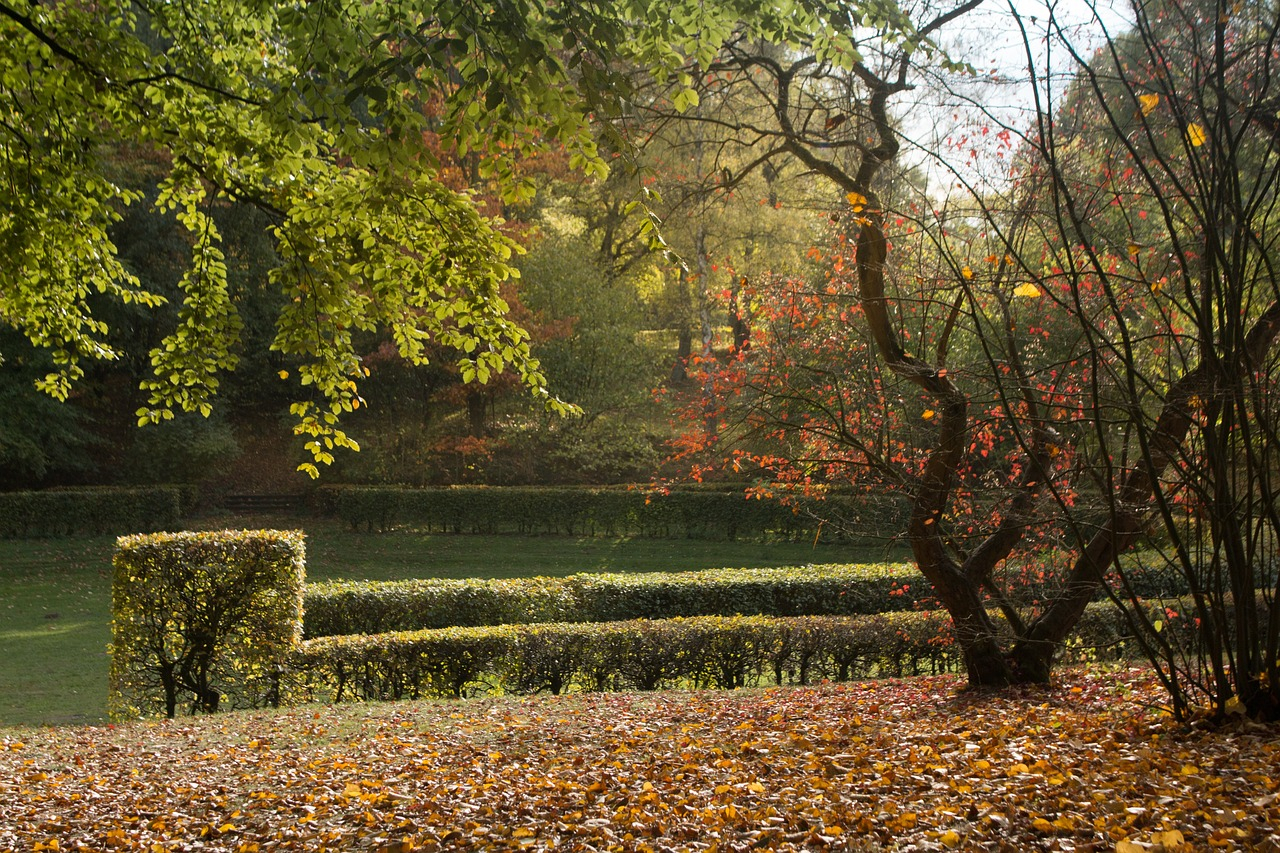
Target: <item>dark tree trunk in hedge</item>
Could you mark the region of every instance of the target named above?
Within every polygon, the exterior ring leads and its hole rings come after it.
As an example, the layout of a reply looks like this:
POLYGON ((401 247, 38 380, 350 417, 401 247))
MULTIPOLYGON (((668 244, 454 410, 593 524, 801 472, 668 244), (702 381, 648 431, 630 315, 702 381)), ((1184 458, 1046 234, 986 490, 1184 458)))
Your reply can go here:
POLYGON ((487 426, 488 395, 482 391, 473 387, 468 390, 466 397, 469 435, 475 438, 482 438, 486 434, 487 426))
POLYGON ((159 669, 159 673, 163 691, 166 716, 169 720, 176 717, 178 687, 175 674, 175 664, 162 662, 159 669))

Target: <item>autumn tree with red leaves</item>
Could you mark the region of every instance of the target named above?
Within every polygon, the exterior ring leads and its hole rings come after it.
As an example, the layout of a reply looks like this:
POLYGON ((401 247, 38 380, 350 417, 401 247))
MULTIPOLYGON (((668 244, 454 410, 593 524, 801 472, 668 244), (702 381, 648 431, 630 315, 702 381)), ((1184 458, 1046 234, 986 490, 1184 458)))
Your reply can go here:
MULTIPOLYGON (((828 485, 832 475, 901 488, 912 504, 906 535, 918 565, 953 618, 970 683, 978 687, 1048 679, 1055 646, 1036 643, 1005 644, 1009 632, 1025 637, 1033 624, 996 577, 996 571, 1024 541, 1050 484, 1068 477, 1070 452, 1053 425, 1059 413, 1079 408, 1064 386, 1041 382, 1022 362, 1025 351, 1009 296, 1031 295, 1011 254, 1013 234, 988 236, 989 275, 978 276, 972 263, 957 263, 946 228, 933 222, 934 267, 902 277, 890 263, 886 213, 879 190, 900 149, 899 130, 890 115, 890 101, 913 86, 912 48, 978 5, 967 2, 943 11, 914 28, 913 40, 859 43, 858 58, 844 65, 817 52, 792 54, 730 39, 712 65, 718 84, 746 86, 769 99, 768 124, 717 124, 729 145, 750 146, 758 153, 747 169, 795 163, 826 180, 844 202, 831 216, 830 281, 812 289, 785 287, 766 315, 783 334, 760 339, 741 363, 746 420, 754 437, 795 438, 795 444, 755 455, 763 470, 812 488, 828 485), (920 402, 914 422, 896 404, 909 394, 920 402), (954 370, 949 359, 964 346, 968 370, 954 370), (998 604, 1010 629, 999 626, 989 607, 998 604), (919 318, 914 341, 906 324, 908 313, 919 318), (994 459, 996 447, 1012 449, 1013 459, 994 459)), ((1009 226, 1017 233, 1026 217, 1015 212, 1009 226)), ((1065 381, 1071 358, 1057 362, 1065 381)))
MULTIPOLYGON (((1001 124, 990 110, 965 145, 999 152, 1005 172, 995 184, 977 184, 970 164, 955 164, 953 176, 968 192, 945 197, 880 193, 904 138, 889 109, 893 98, 913 86, 907 52, 855 63, 846 75, 812 55, 780 57, 731 41, 716 59, 773 100, 772 125, 721 127, 727 138, 757 145, 759 167, 784 158, 826 178, 845 202, 830 216, 831 239, 812 253, 826 265, 821 276, 778 276, 755 294, 757 337, 748 354, 714 368, 730 420, 712 442, 688 431, 687 458, 751 471, 765 483, 818 490, 846 482, 906 494, 912 508, 905 535, 920 568, 953 618, 972 686, 1049 681, 1055 659, 1088 603, 1106 593, 1127 598, 1136 634, 1157 663, 1181 717, 1198 697, 1216 712, 1275 717, 1277 700, 1275 417, 1271 377, 1280 318, 1273 240, 1278 167, 1273 73, 1277 19, 1261 6, 1203 2, 1135 6, 1125 33, 1107 34, 1096 57, 1051 13, 1046 34, 1025 31, 1036 118, 1027 125, 1001 124), (1147 574, 1177 575, 1192 599, 1163 606, 1141 601, 1144 578, 1120 556, 1140 545, 1147 574), (1060 68, 1037 51, 1045 36, 1072 61, 1073 84, 1063 87, 1060 68), (1069 558, 1046 578, 1042 556, 1048 546, 1069 558), (1192 625, 1189 636, 1167 628, 1175 618, 1192 625), (1054 582, 1027 595, 1027 578, 1054 582)), ((959 7, 920 29, 930 33, 969 7, 959 7)))

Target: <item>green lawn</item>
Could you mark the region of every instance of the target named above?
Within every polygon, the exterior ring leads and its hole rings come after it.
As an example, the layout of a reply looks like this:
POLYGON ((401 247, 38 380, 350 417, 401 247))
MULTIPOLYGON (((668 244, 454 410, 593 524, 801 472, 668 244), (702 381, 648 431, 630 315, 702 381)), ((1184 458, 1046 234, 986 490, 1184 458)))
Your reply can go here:
MULTIPOLYGON (((755 543, 676 540, 448 535, 411 533, 357 534, 334 522, 303 518, 233 519, 202 519, 201 527, 251 526, 300 527, 306 531, 308 579, 391 579, 421 577, 502 577, 569 574, 593 571, 654 571, 882 560, 902 557, 881 551, 802 543, 755 543)), ((0 540, 0 726, 88 724, 104 722, 110 611, 110 564, 114 536, 52 540, 0 540)))

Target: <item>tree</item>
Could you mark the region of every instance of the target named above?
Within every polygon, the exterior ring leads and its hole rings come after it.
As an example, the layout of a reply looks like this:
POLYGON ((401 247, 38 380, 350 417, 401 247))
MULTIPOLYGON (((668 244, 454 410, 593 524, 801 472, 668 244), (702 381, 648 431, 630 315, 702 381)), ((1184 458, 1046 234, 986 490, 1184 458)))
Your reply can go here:
POLYGON ((47 355, 33 348, 13 331, 0 332, 4 350, 10 354, 10 365, 0 376, 0 487, 19 488, 35 483, 84 476, 95 469, 94 437, 89 415, 80 407, 60 403, 34 389, 33 383, 51 368, 47 355))
POLYGON ((763 442, 754 450, 739 445, 731 463, 756 465, 768 480, 821 489, 840 477, 903 488, 914 506, 906 534, 919 566, 954 619, 972 685, 1048 680, 1061 645, 1090 601, 1107 591, 1138 597, 1142 579, 1119 557, 1158 528, 1167 566, 1177 567, 1191 592, 1203 655, 1170 644, 1179 634, 1162 630, 1176 610, 1129 609, 1161 663, 1179 715, 1189 710, 1180 682, 1204 691, 1219 715, 1234 707, 1260 717, 1274 717, 1276 644, 1271 369, 1280 320, 1274 280, 1275 127, 1269 70, 1276 31, 1275 10, 1210 3, 1141 6, 1132 35, 1110 38, 1100 59, 1076 45, 1063 21, 1048 16, 1053 43, 1066 47, 1079 79, 1057 106, 1058 77, 1039 77, 1032 127, 1000 126, 994 112, 939 158, 984 145, 1003 158, 1001 178, 985 187, 974 183, 972 164, 951 163, 965 195, 914 199, 878 195, 877 177, 899 151, 903 137, 888 111, 889 98, 908 89, 910 64, 901 55, 883 73, 855 64, 862 113, 839 111, 826 99, 837 85, 803 87, 824 69, 814 57, 780 60, 732 44, 721 65, 761 71, 778 112, 770 129, 732 127, 770 141, 760 157, 794 156, 837 186, 848 202, 833 218, 826 280, 774 279, 758 298, 761 325, 773 323, 729 376, 744 402, 738 436, 763 442), (1071 556, 1033 595, 1019 589, 1010 565, 1050 545, 1071 556), (859 118, 865 124, 852 138, 835 139, 830 131, 859 118), (871 355, 880 363, 855 380, 849 374, 871 355))
POLYGON ((108 230, 142 194, 112 181, 109 152, 134 145, 162 164, 154 206, 175 215, 188 235, 176 325, 147 354, 151 368, 140 423, 171 418, 175 409, 208 413, 222 373, 235 367, 242 320, 229 293, 226 251, 212 211, 229 202, 252 204, 268 216, 279 260, 270 281, 286 295, 271 347, 299 363, 294 414, 317 464, 331 461, 333 448, 357 446, 338 426, 339 416, 360 405, 361 366, 352 342, 356 331, 386 326, 404 357, 421 361, 429 339, 458 349, 464 376, 482 383, 508 367, 553 410, 567 408, 549 395, 524 331, 508 319, 499 288, 511 275, 513 244, 467 195, 447 187, 424 139, 433 131, 476 158, 478 171, 512 200, 528 195, 530 184, 513 169, 514 158, 541 146, 565 146, 575 166, 600 175, 605 170, 586 120, 595 98, 594 51, 616 38, 617 23, 593 10, 535 4, 429 4, 390 2, 285 6, 233 3, 193 10, 153 3, 0 4, 0 142, 4 173, 0 239, 8 261, 0 275, 0 320, 51 352, 56 366, 39 381, 40 388, 64 400, 88 361, 117 358, 98 304, 104 298, 152 310, 162 302, 125 268, 108 230), (444 103, 433 125, 425 103, 444 103))
POLYGON ((658 424, 665 428, 665 419, 652 391, 663 379, 662 351, 645 332, 645 307, 632 281, 605 265, 581 219, 549 217, 522 263, 521 290, 525 305, 536 314, 543 328, 558 330, 533 342, 532 351, 545 366, 553 393, 581 407, 581 417, 554 420, 533 412, 515 422, 520 428, 508 434, 508 442, 527 447, 526 455, 539 481, 602 483, 631 482, 649 477, 663 459, 658 424))
MULTIPOLYGON (((906 490, 913 506, 906 534, 918 565, 953 618, 971 685, 980 686, 1047 680, 1055 647, 1032 643, 1005 648, 988 604, 1000 604, 1017 637, 1030 627, 995 579, 994 572, 1024 539, 1047 483, 1064 475, 1062 447, 1040 398, 1055 396, 1057 388, 1035 388, 1017 361, 1021 345, 1011 334, 1011 304, 995 294, 1007 284, 1016 296, 1023 285, 1011 278, 1018 271, 1006 251, 1016 238, 998 234, 998 250, 989 251, 992 287, 980 291, 973 266, 941 252, 932 286, 917 304, 893 295, 885 207, 879 192, 883 171, 893 163, 900 148, 900 132, 889 112, 890 99, 912 88, 912 51, 930 36, 977 5, 965 2, 930 16, 903 41, 887 40, 874 55, 861 43, 843 64, 820 51, 776 54, 747 38, 730 39, 710 67, 717 81, 731 81, 767 95, 772 112, 767 123, 726 123, 720 128, 736 146, 752 146, 758 154, 749 169, 788 159, 823 177, 845 202, 832 216, 836 230, 830 257, 847 290, 835 282, 828 301, 819 293, 797 312, 802 300, 792 300, 792 322, 818 324, 829 309, 840 323, 861 322, 867 337, 857 351, 874 354, 884 369, 855 396, 843 397, 830 381, 808 386, 826 397, 798 391, 792 375, 815 373, 784 358, 770 363, 768 372, 784 384, 750 399, 756 408, 782 402, 782 417, 768 419, 786 433, 811 437, 819 423, 832 427, 828 437, 850 451, 835 463, 873 468, 906 490), (1002 438, 1022 456, 1016 464, 997 466, 987 463, 995 437, 991 422, 974 427, 974 398, 947 360, 963 320, 987 396, 979 398, 984 414, 1016 414, 1002 419, 1014 432, 1002 438), (879 445, 849 429, 859 406, 883 398, 890 379, 924 397, 921 416, 931 424, 912 436, 883 418, 871 427, 890 439, 879 445), (962 542, 953 534, 955 501, 962 481, 989 490, 994 480, 1008 499, 1001 505, 985 501, 991 523, 962 542), (918 343, 933 348, 928 354, 909 342, 903 319, 913 310, 931 333, 918 343), (798 402, 808 413, 792 420, 784 408, 798 402)), ((777 460, 804 468, 825 459, 805 454, 777 460)), ((933 242, 947 249, 950 231, 938 230, 933 242)), ((847 349, 836 341, 828 355, 847 349)), ((837 360, 833 373, 850 368, 837 360)))
POLYGON ((1083 547, 1058 613, 1047 615, 1029 640, 1053 644, 1120 551, 1145 541, 1153 559, 1182 576, 1191 599, 1152 611, 1127 585, 1120 588, 1135 627, 1171 693, 1175 711, 1183 717, 1199 696, 1219 716, 1238 711, 1266 720, 1280 717, 1280 578, 1277 573, 1275 368, 1280 327, 1280 290, 1277 286, 1277 181, 1280 177, 1274 70, 1280 15, 1270 4, 1172 0, 1131 6, 1132 28, 1109 38, 1099 56, 1091 56, 1057 31, 1079 69, 1078 80, 1057 111, 1043 110, 1035 145, 1059 202, 1048 221, 1062 248, 1063 277, 1074 284, 1065 306, 1091 341, 1095 373, 1105 376, 1109 395, 1092 399, 1086 416, 1098 449, 1093 465, 1108 510, 1100 528, 1083 547), (1093 281, 1103 296, 1095 319, 1078 310, 1075 282, 1093 281), (1072 148, 1094 155, 1082 167, 1072 148))

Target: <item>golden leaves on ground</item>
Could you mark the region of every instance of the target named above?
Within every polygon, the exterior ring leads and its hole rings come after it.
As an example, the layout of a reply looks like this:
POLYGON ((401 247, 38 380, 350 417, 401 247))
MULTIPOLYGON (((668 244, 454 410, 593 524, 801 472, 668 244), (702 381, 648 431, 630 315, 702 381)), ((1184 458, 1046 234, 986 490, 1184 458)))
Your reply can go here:
POLYGON ((832 686, 710 693, 609 694, 303 709, 95 729, 48 729, 0 737, 0 850, 270 851, 599 850, 1063 850, 1280 850, 1280 731, 1243 722, 1217 733, 1181 728, 1153 711, 1161 696, 1144 673, 1071 672, 1057 688, 981 696, 960 693, 954 676, 832 686))

